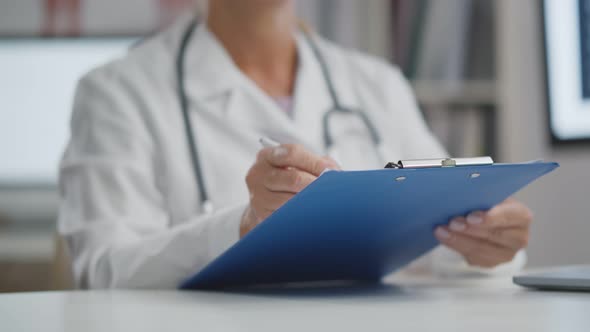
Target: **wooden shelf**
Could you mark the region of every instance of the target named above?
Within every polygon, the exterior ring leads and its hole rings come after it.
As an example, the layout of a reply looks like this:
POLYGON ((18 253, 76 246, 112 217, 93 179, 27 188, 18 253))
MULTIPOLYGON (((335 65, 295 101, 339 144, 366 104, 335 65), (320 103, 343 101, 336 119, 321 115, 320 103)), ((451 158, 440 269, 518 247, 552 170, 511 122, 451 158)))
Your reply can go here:
POLYGON ((497 101, 495 85, 495 81, 491 80, 455 81, 419 80, 411 82, 418 101, 421 105, 430 106, 465 105, 495 105, 497 101))

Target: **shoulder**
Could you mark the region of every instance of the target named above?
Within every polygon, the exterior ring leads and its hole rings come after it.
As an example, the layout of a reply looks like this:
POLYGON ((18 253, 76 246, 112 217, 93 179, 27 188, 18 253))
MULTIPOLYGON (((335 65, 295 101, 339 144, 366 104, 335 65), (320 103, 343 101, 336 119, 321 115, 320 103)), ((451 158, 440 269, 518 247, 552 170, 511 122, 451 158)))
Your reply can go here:
POLYGON ((89 84, 115 86, 121 87, 122 84, 127 89, 139 86, 135 83, 142 83, 138 85, 144 87, 151 84, 172 83, 176 53, 181 36, 184 30, 188 25, 189 18, 183 18, 178 20, 169 27, 152 36, 144 38, 131 47, 125 55, 93 69, 82 77, 80 81, 80 86, 82 87, 89 84))
MULTIPOLYGON (((171 109, 170 103, 175 102, 173 93, 175 84, 174 65, 175 54, 180 36, 187 25, 180 22, 159 33, 138 43, 134 46, 122 57, 100 66, 92 70, 83 76, 78 83, 72 108, 71 123, 72 136, 81 137, 91 135, 92 132, 116 132, 125 137, 132 135, 137 136, 141 135, 146 142, 152 140, 149 131, 153 131, 163 110, 171 109)), ((106 139, 105 135, 97 134, 95 139, 106 139)))
POLYGON ((323 38, 319 38, 319 44, 329 63, 335 66, 340 66, 347 69, 349 73, 355 75, 356 78, 366 82, 372 82, 383 79, 394 80, 404 82, 406 81, 398 67, 392 64, 384 58, 368 54, 354 49, 343 47, 323 38))
POLYGON ((385 59, 341 46, 320 37, 318 44, 326 60, 331 71, 338 75, 340 79, 351 82, 353 90, 362 96, 379 102, 384 106, 388 104, 394 99, 398 102, 403 101, 410 104, 414 103, 414 95, 410 85, 399 68, 385 59))
POLYGON ((391 146, 399 146, 397 153, 405 158, 423 158, 435 155, 446 155, 442 147, 432 135, 427 127, 410 84, 397 67, 380 58, 338 46, 325 40, 320 40, 320 46, 325 55, 327 63, 335 77, 335 81, 344 81, 349 83, 341 83, 342 91, 350 92, 356 102, 356 106, 368 112, 374 119, 385 141, 391 146))
POLYGON ((166 109, 160 104, 168 101, 168 94, 162 91, 174 91, 175 83, 175 67, 174 63, 179 42, 182 34, 188 25, 188 19, 181 19, 176 22, 166 29, 150 37, 143 39, 129 49, 125 55, 108 63, 102 65, 92 70, 83 76, 78 83, 73 110, 73 120, 99 116, 103 117, 136 118, 135 122, 139 122, 139 118, 151 117, 154 109, 166 109))

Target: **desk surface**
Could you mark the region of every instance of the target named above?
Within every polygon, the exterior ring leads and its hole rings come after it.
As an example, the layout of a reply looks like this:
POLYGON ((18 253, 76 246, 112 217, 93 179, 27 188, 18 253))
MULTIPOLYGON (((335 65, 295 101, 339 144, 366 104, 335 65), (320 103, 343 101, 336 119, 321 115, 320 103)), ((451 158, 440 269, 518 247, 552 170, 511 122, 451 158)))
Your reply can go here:
POLYGON ((314 289, 262 290, 251 292, 218 293, 212 292, 146 291, 88 291, 25 293, 0 295, 0 330, 5 331, 184 331, 393 331, 494 331, 590 331, 590 293, 544 292, 527 291, 512 285, 509 279, 465 280, 436 280, 420 278, 394 278, 382 286, 318 287, 314 289))

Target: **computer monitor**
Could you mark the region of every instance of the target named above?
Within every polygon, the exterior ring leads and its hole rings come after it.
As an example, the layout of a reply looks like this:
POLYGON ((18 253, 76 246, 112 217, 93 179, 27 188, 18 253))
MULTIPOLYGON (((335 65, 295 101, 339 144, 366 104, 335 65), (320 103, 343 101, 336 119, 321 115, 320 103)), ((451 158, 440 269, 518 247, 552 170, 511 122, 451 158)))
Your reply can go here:
POLYGON ((137 38, 110 37, 108 38, 0 38, 0 187, 41 186, 54 186, 57 181, 58 164, 69 136, 69 122, 75 88, 80 77, 95 67, 123 55, 137 38))
POLYGON ((590 0, 543 0, 544 48, 546 57, 547 89, 550 131, 554 142, 569 142, 590 140, 590 0))

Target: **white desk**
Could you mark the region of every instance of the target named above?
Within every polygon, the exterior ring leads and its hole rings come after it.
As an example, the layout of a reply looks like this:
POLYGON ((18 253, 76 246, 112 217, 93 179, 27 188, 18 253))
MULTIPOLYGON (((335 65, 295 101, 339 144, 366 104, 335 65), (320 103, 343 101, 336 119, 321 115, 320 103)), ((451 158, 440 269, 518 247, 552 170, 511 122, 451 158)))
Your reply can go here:
POLYGON ((332 289, 259 291, 255 293, 229 293, 162 291, 92 291, 29 293, 0 295, 0 331, 47 331, 155 331, 162 332, 185 331, 338 331, 454 331, 484 332, 519 331, 590 331, 590 293, 530 292, 511 285, 510 280, 464 281, 409 280, 397 278, 400 287, 389 286, 377 287, 362 286, 332 289))

